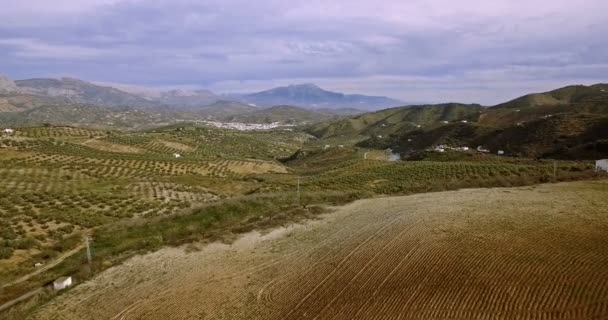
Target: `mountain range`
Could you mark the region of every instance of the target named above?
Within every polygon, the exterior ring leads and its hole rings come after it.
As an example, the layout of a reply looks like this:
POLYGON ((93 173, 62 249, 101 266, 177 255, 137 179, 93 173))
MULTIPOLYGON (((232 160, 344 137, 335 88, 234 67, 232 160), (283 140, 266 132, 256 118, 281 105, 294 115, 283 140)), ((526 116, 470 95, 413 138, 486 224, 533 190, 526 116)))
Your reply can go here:
POLYGON ((211 105, 222 100, 230 100, 254 106, 269 107, 277 105, 290 105, 308 108, 331 109, 353 108, 363 110, 372 110, 401 105, 401 101, 386 97, 355 94, 345 94, 325 90, 313 84, 292 85, 249 94, 229 95, 218 95, 208 90, 200 89, 193 90, 179 89, 164 91, 158 89, 119 84, 89 82, 73 78, 64 77, 59 79, 45 78, 30 79, 13 81, 5 76, 0 76, 0 93, 29 95, 56 101, 60 100, 77 103, 87 103, 110 106, 152 107, 165 106, 176 108, 195 109, 211 105))
MULTIPOLYGON (((255 123, 281 122, 287 124, 307 125, 304 130, 320 139, 335 139, 347 141, 360 141, 359 146, 370 148, 390 148, 407 157, 424 150, 444 145, 474 148, 480 146, 493 152, 500 150, 508 154, 530 157, 545 157, 579 159, 594 159, 608 157, 608 84, 598 84, 589 86, 573 85, 542 93, 533 93, 490 107, 473 104, 448 103, 444 104, 404 106, 366 112, 351 108, 335 109, 362 100, 360 95, 345 95, 324 90, 312 84, 286 86, 257 93, 235 96, 218 95, 205 90, 178 90, 166 91, 118 89, 106 84, 102 85, 71 78, 53 79, 34 79, 14 81, 0 76, 0 125, 38 125, 42 123, 135 129, 173 123, 177 121, 199 121, 210 120, 255 123), (286 104, 269 106, 282 101, 290 102, 286 104), (307 108, 293 106, 300 104, 307 108)), ((375 108, 394 100, 381 97, 367 97, 367 108, 375 108)))

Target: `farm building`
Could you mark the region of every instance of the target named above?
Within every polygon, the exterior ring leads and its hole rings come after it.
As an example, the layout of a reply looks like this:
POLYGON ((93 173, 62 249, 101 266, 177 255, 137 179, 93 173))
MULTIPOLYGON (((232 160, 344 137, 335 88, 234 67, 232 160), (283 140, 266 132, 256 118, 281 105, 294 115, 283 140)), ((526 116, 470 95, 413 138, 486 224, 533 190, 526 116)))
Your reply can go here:
POLYGON ((61 290, 66 288, 72 285, 72 277, 68 276, 66 277, 61 277, 57 279, 53 282, 53 288, 56 290, 61 290))
POLYGON ((604 171, 608 172, 608 159, 603 159, 601 160, 597 160, 596 163, 596 171, 604 171))

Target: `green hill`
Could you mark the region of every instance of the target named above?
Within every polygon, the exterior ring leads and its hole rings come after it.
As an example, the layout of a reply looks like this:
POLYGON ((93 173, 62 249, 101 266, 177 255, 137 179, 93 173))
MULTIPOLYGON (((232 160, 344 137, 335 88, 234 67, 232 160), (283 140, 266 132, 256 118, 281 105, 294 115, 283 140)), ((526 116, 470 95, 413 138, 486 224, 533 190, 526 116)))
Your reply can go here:
POLYGON ((237 114, 230 116, 224 117, 225 120, 236 122, 251 123, 269 123, 278 122, 286 124, 297 124, 318 122, 328 118, 335 118, 336 116, 330 113, 317 111, 313 109, 307 109, 291 106, 284 105, 267 108, 254 108, 252 112, 237 114))
POLYGON ((581 159, 596 159, 608 156, 607 144, 608 136, 608 85, 598 84, 591 86, 570 86, 544 93, 531 94, 490 108, 478 108, 456 104, 428 106, 419 109, 408 107, 383 110, 378 112, 365 114, 325 126, 313 127, 312 133, 322 137, 340 134, 358 134, 368 136, 367 140, 357 143, 362 147, 379 149, 391 148, 405 155, 412 154, 441 145, 475 148, 480 145, 493 152, 501 150, 508 154, 530 157, 539 157, 581 159), (461 118, 467 121, 452 122, 461 118), (412 127, 417 123, 421 127, 412 127))
POLYGON ((608 102, 608 84, 596 84, 591 86, 577 85, 569 86, 543 93, 535 93, 523 96, 508 102, 497 105, 492 108, 495 108, 521 109, 540 106, 552 106, 561 105, 584 102, 608 102))
POLYGON ((472 149, 481 146, 493 153, 502 150, 507 154, 528 157, 579 159, 596 159, 608 156, 608 116, 594 114, 574 113, 565 113, 543 118, 527 123, 501 128, 474 123, 457 123, 426 129, 420 129, 400 134, 393 135, 385 139, 372 138, 360 143, 359 146, 379 149, 390 148, 405 155, 412 154, 441 145, 456 147, 468 147, 472 149))
POLYGON ((320 138, 325 138, 339 136, 347 136, 366 135, 371 136, 386 135, 409 131, 422 127, 439 125, 444 121, 453 121, 465 119, 476 119, 483 108, 483 107, 477 104, 466 104, 451 103, 447 104, 410 106, 386 109, 374 112, 366 113, 352 117, 339 120, 320 123, 309 127, 306 131, 320 138))

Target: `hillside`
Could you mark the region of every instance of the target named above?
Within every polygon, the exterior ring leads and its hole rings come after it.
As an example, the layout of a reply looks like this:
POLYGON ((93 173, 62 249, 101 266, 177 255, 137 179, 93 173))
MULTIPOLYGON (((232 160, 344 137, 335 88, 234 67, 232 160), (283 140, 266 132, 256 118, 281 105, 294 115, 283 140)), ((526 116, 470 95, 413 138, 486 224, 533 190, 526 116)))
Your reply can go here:
POLYGON ((101 106, 92 104, 74 103, 60 103, 52 104, 44 103, 44 104, 23 110, 17 110, 13 112, 4 112, 0 113, 0 124, 14 126, 32 126, 44 124, 82 126, 97 128, 142 128, 172 123, 179 119, 194 117, 183 112, 178 112, 165 108, 141 109, 125 106, 101 106))
POLYGON ((215 103, 221 100, 221 98, 210 91, 201 89, 197 90, 173 90, 161 93, 157 101, 161 104, 181 108, 195 108, 215 103))
POLYGON ((437 146, 444 145, 455 147, 468 147, 472 149, 481 146, 493 153, 502 150, 509 155, 538 158, 585 159, 591 160, 608 157, 608 116, 599 114, 575 113, 562 113, 553 116, 541 118, 533 121, 505 127, 496 127, 475 123, 454 123, 426 129, 420 129, 393 135, 385 139, 372 138, 360 143, 359 146, 381 149, 389 147, 402 154, 407 155, 437 146))
POLYGON ((223 121, 229 119, 234 116, 242 114, 246 114, 257 111, 259 108, 241 102, 222 100, 220 100, 210 104, 191 109, 206 118, 223 121))
POLYGON ((225 117, 227 121, 250 123, 270 123, 279 122, 285 124, 297 124, 318 122, 328 118, 332 118, 336 117, 335 115, 325 112, 291 106, 275 106, 268 108, 252 108, 256 109, 248 113, 234 114, 236 115, 225 117))
POLYGON ((9 78, 5 76, 0 74, 0 93, 5 93, 14 92, 18 90, 18 88, 16 84, 9 78))
POLYGON ((422 107, 418 110, 407 107, 383 110, 346 119, 310 126, 309 132, 319 137, 328 137, 362 135, 368 139, 360 142, 358 146, 376 149, 390 148, 406 156, 441 145, 474 148, 480 146, 495 153, 500 149, 507 154, 528 157, 576 159, 596 159, 608 156, 608 85, 598 84, 590 86, 570 86, 543 93, 530 94, 490 108, 474 107, 469 106, 464 113, 461 105, 454 104, 422 107))
POLYGON ((9 93, 0 93, 0 114, 6 112, 18 112, 23 111, 44 105, 49 104, 69 103, 70 102, 58 97, 46 97, 35 95, 18 93, 16 92, 11 92, 9 93))
POLYGON ((148 107, 156 105, 156 103, 133 94, 128 93, 114 88, 101 86, 88 82, 72 78, 63 78, 59 79, 37 79, 17 80, 15 82, 20 92, 35 95, 39 95, 53 97, 63 97, 73 102, 94 104, 112 106, 129 106, 148 107))
POLYGON ((307 129, 308 132, 320 138, 325 138, 339 136, 350 136, 361 135, 376 136, 380 135, 385 136, 391 134, 413 130, 420 127, 439 125, 442 121, 454 121, 464 119, 475 119, 483 108, 479 105, 475 104, 470 105, 453 103, 448 104, 428 105, 400 107, 388 109, 367 113, 344 119, 316 124, 307 129))
POLYGON ((392 98, 377 96, 369 96, 357 94, 345 94, 325 90, 313 84, 296 84, 272 89, 260 92, 244 95, 239 98, 244 101, 258 105, 264 106, 283 105, 292 105, 304 107, 321 108, 353 108, 370 110, 396 106, 404 103, 392 98))
POLYGON ((500 104, 493 107, 498 109, 502 108, 511 109, 522 109, 540 106, 551 106, 562 105, 585 102, 608 102, 608 84, 596 84, 591 86, 577 85, 569 86, 543 93, 535 93, 526 95, 505 103, 500 104))

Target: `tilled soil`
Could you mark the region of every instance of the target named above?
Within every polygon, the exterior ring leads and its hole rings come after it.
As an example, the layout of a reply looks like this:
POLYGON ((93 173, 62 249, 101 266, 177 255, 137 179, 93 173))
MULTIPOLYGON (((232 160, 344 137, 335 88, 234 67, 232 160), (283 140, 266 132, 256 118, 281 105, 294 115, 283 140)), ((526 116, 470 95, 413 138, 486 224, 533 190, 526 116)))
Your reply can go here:
POLYGON ((33 319, 349 319, 607 319, 608 313, 608 181, 592 181, 542 185, 537 187, 476 189, 357 201, 341 208, 318 221, 275 230, 264 235, 255 232, 247 234, 231 245, 220 244, 200 245, 200 251, 188 252, 183 248, 169 248, 134 258, 63 294, 37 312, 33 319))

